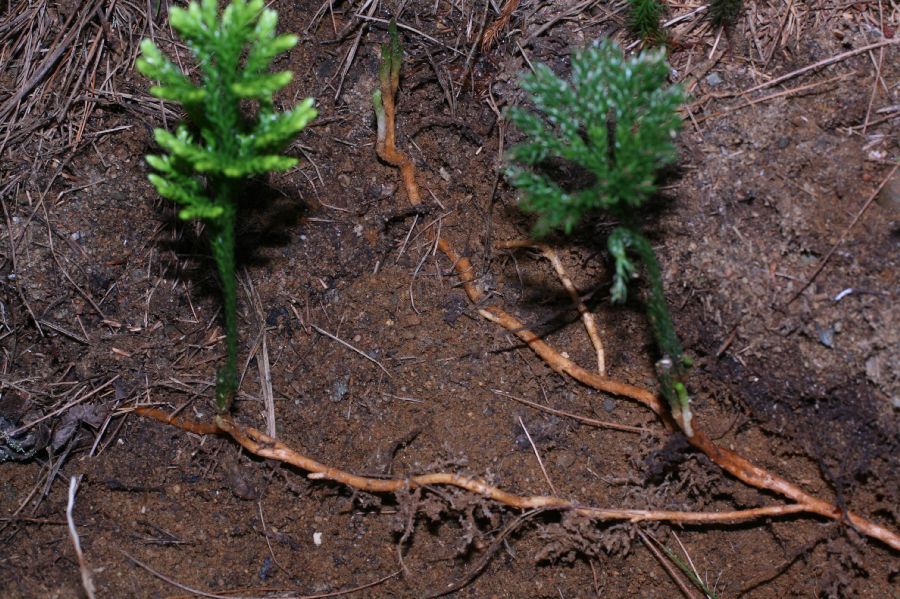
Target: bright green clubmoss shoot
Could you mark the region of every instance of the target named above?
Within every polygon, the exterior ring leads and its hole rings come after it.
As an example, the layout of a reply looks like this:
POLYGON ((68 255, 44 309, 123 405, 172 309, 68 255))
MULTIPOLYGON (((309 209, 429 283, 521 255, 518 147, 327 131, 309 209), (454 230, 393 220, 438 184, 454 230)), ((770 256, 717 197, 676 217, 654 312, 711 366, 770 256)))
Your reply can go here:
POLYGON ((195 84, 168 59, 150 39, 143 40, 136 67, 144 75, 159 82, 149 90, 156 97, 181 104, 189 119, 173 132, 156 128, 155 139, 166 154, 146 156, 147 163, 156 171, 148 176, 160 195, 181 204, 180 219, 204 219, 207 223, 213 255, 221 278, 227 341, 226 365, 217 374, 216 403, 220 414, 228 411, 237 388, 237 341, 234 236, 237 200, 248 178, 293 168, 298 159, 280 154, 317 113, 310 97, 288 112, 276 112, 272 95, 292 81, 291 71, 269 72, 274 57, 294 47, 299 39, 294 35, 276 35, 277 13, 264 7, 264 0, 234 0, 219 14, 217 0, 190 2, 186 9, 171 7, 168 22, 189 47, 199 67, 199 84, 195 84), (251 118, 241 111, 240 101, 252 101, 258 108, 251 118))
POLYGON ((641 208, 656 190, 656 171, 677 159, 675 138, 682 122, 676 110, 686 99, 680 87, 667 85, 669 69, 662 49, 626 59, 614 43, 605 41, 573 54, 571 82, 558 78, 547 65, 538 64, 521 85, 529 93, 537 112, 516 108, 509 111, 509 118, 526 136, 526 140, 510 149, 511 163, 506 172, 510 183, 522 191, 521 208, 538 215, 535 233, 539 235, 558 228, 567 233, 587 214, 600 209, 612 214, 623 223, 608 237, 608 248, 614 260, 615 272, 611 293, 613 301, 625 302, 628 283, 638 271, 627 253, 635 253, 643 265, 650 288, 646 304, 648 317, 662 357, 656 365, 660 384, 674 414, 682 417, 686 434, 691 435, 689 399, 683 380, 688 366, 665 301, 659 264, 648 240, 637 229, 636 221, 641 208), (586 188, 568 191, 541 171, 540 166, 553 158, 576 164, 592 174, 593 182, 586 188))

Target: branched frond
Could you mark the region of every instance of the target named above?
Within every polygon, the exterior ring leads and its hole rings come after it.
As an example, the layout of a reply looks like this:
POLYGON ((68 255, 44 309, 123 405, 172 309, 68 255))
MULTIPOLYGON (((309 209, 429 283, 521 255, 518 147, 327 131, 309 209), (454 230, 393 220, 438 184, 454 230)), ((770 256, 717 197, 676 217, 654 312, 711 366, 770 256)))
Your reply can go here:
MULTIPOLYGON (((186 126, 180 126, 175 135, 163 130, 156 130, 157 143, 179 160, 169 161, 166 170, 151 179, 161 194, 187 206, 181 213, 182 218, 214 218, 222 214, 222 210, 211 210, 197 199, 197 187, 192 185, 178 193, 174 188, 201 172, 213 183, 210 188, 222 185, 217 179, 235 179, 290 168, 296 164, 296 159, 277 155, 316 114, 312 99, 308 99, 287 113, 276 113, 272 108, 272 95, 292 81, 292 73, 288 71, 271 73, 268 69, 276 56, 293 47, 298 40, 296 35, 276 35, 277 13, 264 7, 264 0, 238 0, 229 4, 219 17, 217 2, 213 0, 190 3, 187 8, 171 7, 170 22, 173 28, 188 44, 200 68, 200 81, 196 84, 189 79, 149 40, 143 40, 137 68, 145 75, 160 82, 150 90, 156 97, 181 103, 185 107, 196 136, 190 135, 186 126), (243 99, 256 99, 261 107, 253 120, 240 113, 239 102, 243 99)), ((209 197, 205 202, 214 204, 217 200, 209 197)), ((159 161, 150 165, 159 170, 159 161)))
POLYGON ((512 148, 509 155, 513 162, 507 173, 512 183, 523 191, 522 208, 539 215, 537 229, 540 234, 556 227, 569 232, 586 213, 601 207, 620 214, 642 205, 655 190, 655 172, 676 158, 674 139, 681 122, 676 110, 685 98, 679 86, 667 86, 668 67, 663 50, 648 52, 633 58, 624 58, 615 43, 605 41, 573 55, 571 82, 558 78, 546 65, 536 65, 534 73, 524 78, 522 86, 530 95, 538 112, 517 108, 508 111, 509 120, 528 136, 524 142, 512 148), (567 194, 546 175, 533 168, 550 158, 561 159, 580 165, 594 176, 594 183, 584 192, 567 194))
POLYGON ((681 122, 676 110, 685 98, 679 86, 667 86, 668 67, 662 50, 625 59, 614 44, 606 41, 573 55, 571 82, 558 78, 546 65, 537 65, 521 86, 529 92, 537 113, 520 108, 509 110, 509 118, 527 137, 509 151, 511 162, 506 174, 511 184, 522 191, 521 207, 538 215, 536 234, 559 228, 568 233, 588 212, 606 208, 626 224, 615 229, 608 239, 608 247, 616 269, 611 294, 613 302, 625 302, 629 282, 639 269, 628 253, 636 254, 646 273, 649 290, 646 303, 648 319, 661 354, 657 367, 658 380, 674 414, 680 417, 686 434, 691 435, 691 415, 685 382, 686 367, 681 344, 674 327, 665 300, 661 271, 654 252, 646 238, 629 225, 640 208, 654 192, 656 170, 676 159, 674 139, 681 122), (575 163, 593 175, 593 182, 585 189, 569 192, 539 169, 548 158, 575 163))

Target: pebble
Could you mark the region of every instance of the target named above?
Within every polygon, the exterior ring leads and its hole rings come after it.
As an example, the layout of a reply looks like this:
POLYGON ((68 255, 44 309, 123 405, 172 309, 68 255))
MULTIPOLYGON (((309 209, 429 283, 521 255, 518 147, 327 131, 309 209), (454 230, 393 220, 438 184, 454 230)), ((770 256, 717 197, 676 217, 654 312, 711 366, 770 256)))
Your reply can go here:
POLYGON ((834 348, 834 336, 835 332, 833 327, 821 328, 817 326, 817 331, 820 343, 826 347, 830 348, 834 348))
POLYGON ((349 375, 345 375, 345 376, 337 380, 333 384, 333 392, 330 399, 334 402, 338 402, 342 401, 349 391, 349 375))

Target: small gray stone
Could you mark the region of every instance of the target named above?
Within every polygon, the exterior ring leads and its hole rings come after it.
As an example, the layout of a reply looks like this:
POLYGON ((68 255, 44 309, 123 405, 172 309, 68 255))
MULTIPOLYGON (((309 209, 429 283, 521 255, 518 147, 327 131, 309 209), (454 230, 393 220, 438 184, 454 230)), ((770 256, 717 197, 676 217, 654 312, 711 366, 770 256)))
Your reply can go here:
POLYGON ((833 327, 821 328, 817 326, 817 332, 820 343, 825 346, 829 348, 834 348, 834 336, 835 332, 833 327))
POLYGON ((714 86, 720 85, 724 81, 718 73, 713 72, 709 74, 706 78, 707 85, 714 86))
POLYGON ((349 375, 345 375, 345 376, 337 380, 333 384, 333 392, 331 398, 332 401, 339 402, 345 397, 349 390, 349 375))

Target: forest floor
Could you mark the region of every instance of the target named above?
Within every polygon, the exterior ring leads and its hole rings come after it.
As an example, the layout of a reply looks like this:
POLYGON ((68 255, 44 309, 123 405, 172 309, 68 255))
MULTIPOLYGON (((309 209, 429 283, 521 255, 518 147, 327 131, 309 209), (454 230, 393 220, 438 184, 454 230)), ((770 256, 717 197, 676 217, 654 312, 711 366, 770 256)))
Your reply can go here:
MULTIPOLYGON (((0 466, 0 593, 5 597, 80 597, 83 583, 65 518, 71 477, 81 477, 72 512, 97 597, 183 597, 187 587, 211 596, 422 597, 448 590, 452 598, 671 597, 681 592, 673 577, 703 597, 659 546, 684 561, 716 597, 897 597, 899 552, 843 519, 801 514, 718 523, 591 521, 560 510, 521 511, 450 486, 371 495, 253 455, 227 436, 199 436, 133 413, 134 404, 153 405, 199 422, 213 421, 212 380, 225 352, 218 285, 201 226, 183 223, 148 183, 143 156, 154 149, 152 128, 172 125, 180 115, 148 95, 149 82, 133 70, 138 42, 151 35, 189 66, 187 51, 172 44, 163 1, 0 2, 0 394, 0 457, 13 458, 0 466)), ((533 223, 502 176, 503 152, 522 135, 503 120, 503 109, 527 103, 517 80, 535 62, 567 76, 571 51, 606 37, 637 50, 625 26, 625 2, 521 2, 491 44, 480 44, 502 8, 499 1, 443 0, 402 3, 274 0, 281 31, 297 32, 301 41, 277 66, 297 75, 279 101, 284 108, 313 95, 320 114, 288 152, 302 159, 297 169, 259 181, 242 199, 238 257, 242 382, 232 417, 329 466, 378 479, 441 471, 477 478, 519 495, 554 495, 594 507, 715 513, 779 504, 784 498, 738 480, 638 403, 598 391, 552 369, 514 333, 483 318, 462 289, 453 262, 436 249, 435 234, 471 261, 478 289, 574 362, 596 371, 597 357, 567 293, 548 261, 534 251, 497 249, 501 241, 527 238, 533 223), (398 18, 405 51, 397 109, 397 146, 414 160, 425 200, 413 211, 397 169, 376 159, 372 98, 387 19, 398 18)), ((899 7, 892 2, 746 2, 739 23, 728 33, 710 28, 699 0, 668 6, 671 76, 688 90, 677 168, 668 171, 645 224, 660 257, 674 323, 695 363, 690 379, 695 417, 711 439, 808 493, 898 533, 900 506, 900 95, 899 7)), ((546 237, 597 319, 609 378, 654 391, 654 346, 638 293, 624 306, 611 306, 605 236, 614 225, 601 215, 571 237, 546 237)))

